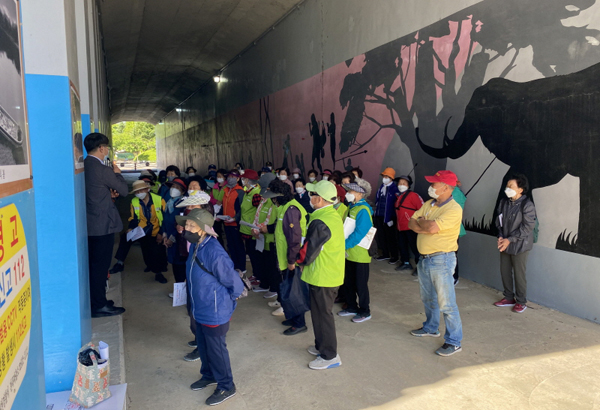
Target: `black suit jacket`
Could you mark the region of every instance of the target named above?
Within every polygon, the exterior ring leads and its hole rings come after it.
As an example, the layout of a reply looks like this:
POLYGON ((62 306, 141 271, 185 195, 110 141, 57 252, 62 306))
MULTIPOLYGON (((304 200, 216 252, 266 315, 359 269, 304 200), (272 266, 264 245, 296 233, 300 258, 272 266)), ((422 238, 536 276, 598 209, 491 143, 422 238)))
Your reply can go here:
POLYGON ((110 189, 114 189, 124 198, 128 195, 128 186, 122 175, 114 172, 112 168, 106 166, 96 158, 88 155, 84 160, 86 189, 87 220, 88 236, 100 236, 120 232, 123 228, 121 217, 111 197, 110 189))

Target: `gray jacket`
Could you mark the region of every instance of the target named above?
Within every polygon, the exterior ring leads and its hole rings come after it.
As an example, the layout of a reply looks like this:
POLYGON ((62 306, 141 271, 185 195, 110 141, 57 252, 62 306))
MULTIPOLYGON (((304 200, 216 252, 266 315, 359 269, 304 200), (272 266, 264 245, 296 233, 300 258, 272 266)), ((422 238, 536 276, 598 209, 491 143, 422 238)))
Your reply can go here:
POLYGON ((511 255, 516 255, 531 250, 533 246, 535 221, 537 217, 535 207, 532 201, 525 195, 524 195, 514 202, 507 198, 501 200, 497 210, 498 215, 495 222, 498 230, 498 237, 509 239, 510 244, 504 252, 511 255), (502 218, 502 223, 499 222, 502 218))
POLYGON ((92 156, 87 156, 84 161, 85 171, 87 218, 87 222, 88 236, 101 236, 120 232, 123 228, 121 217, 111 197, 110 189, 114 189, 123 197, 128 196, 128 186, 122 175, 114 172, 113 169, 104 165, 96 158, 92 156))

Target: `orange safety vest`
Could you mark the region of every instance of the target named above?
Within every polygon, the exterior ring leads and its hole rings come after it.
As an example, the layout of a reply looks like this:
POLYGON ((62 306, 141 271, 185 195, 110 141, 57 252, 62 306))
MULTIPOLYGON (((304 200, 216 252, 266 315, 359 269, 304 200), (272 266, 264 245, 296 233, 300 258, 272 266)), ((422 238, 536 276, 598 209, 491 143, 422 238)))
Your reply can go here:
MULTIPOLYGON (((235 208, 235 203, 239 195, 242 194, 243 196, 243 191, 240 187, 236 186, 233 188, 225 187, 222 202, 223 215, 226 215, 235 218, 236 213, 235 208)), ((225 222, 225 226, 237 226, 237 222, 225 222)))

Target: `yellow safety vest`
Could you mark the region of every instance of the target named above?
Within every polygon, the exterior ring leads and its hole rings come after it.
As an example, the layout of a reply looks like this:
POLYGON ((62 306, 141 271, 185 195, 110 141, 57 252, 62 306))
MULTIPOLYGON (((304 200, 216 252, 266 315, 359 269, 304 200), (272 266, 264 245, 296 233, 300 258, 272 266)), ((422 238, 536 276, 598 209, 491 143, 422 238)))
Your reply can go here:
MULTIPOLYGON (((154 193, 149 193, 151 197, 154 207, 156 215, 159 221, 159 225, 162 225, 163 220, 162 207, 162 198, 154 193)), ((140 199, 135 196, 132 200, 132 205, 135 213, 139 221, 140 219, 140 199)))

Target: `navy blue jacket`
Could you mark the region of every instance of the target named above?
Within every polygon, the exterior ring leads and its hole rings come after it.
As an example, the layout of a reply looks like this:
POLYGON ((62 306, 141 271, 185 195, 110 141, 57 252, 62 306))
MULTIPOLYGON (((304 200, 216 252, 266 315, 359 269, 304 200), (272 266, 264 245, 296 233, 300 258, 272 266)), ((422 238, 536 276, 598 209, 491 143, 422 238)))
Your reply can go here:
POLYGON ((383 216, 386 224, 394 219, 395 213, 395 204, 396 200, 400 193, 396 184, 393 181, 390 186, 388 186, 386 190, 386 195, 384 199, 381 194, 382 184, 377 192, 376 197, 375 214, 378 216, 383 216), (384 215, 380 215, 378 212, 378 208, 381 207, 384 211, 384 215))
POLYGON ((188 290, 191 300, 191 311, 196 322, 206 325, 219 325, 227 323, 230 319, 237 305, 236 299, 241 295, 244 285, 230 258, 218 241, 213 236, 209 236, 199 244, 192 244, 189 251, 189 255, 186 265, 186 274, 188 290), (194 253, 205 269, 213 274, 207 272, 199 266, 195 258, 194 253))

